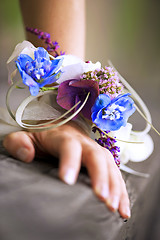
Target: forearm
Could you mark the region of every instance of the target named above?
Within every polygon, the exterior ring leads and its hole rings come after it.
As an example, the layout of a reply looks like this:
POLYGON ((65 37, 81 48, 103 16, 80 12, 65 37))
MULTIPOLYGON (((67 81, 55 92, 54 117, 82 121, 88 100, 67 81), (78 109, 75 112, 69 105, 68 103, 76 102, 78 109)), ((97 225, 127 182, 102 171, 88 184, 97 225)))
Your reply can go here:
MULTIPOLYGON (((45 32, 50 33, 52 39, 60 44, 61 50, 66 52, 68 54, 72 54, 78 56, 84 60, 85 48, 85 0, 46 0, 48 1, 40 0, 20 0, 21 10, 25 28, 26 26, 30 27, 37 28, 45 32)), ((26 35, 27 39, 33 43, 34 45, 39 46, 43 44, 37 37, 32 34, 27 32, 26 35)))

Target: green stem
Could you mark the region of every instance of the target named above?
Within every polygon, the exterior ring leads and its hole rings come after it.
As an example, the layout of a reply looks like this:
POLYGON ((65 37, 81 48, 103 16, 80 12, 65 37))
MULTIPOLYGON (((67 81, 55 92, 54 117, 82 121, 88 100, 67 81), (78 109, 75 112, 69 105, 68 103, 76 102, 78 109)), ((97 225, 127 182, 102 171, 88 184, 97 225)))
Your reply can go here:
POLYGON ((55 87, 43 87, 39 90, 43 92, 45 91, 54 90, 56 90, 58 87, 57 86, 55 87))

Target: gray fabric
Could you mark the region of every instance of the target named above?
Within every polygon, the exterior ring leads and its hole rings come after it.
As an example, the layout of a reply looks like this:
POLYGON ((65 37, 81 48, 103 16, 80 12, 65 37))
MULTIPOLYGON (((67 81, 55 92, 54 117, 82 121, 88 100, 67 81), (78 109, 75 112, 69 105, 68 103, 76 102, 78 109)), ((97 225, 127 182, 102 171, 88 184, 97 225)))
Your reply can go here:
POLYGON ((98 200, 91 190, 89 178, 87 177, 86 173, 82 172, 76 185, 71 187, 60 181, 57 176, 57 167, 54 167, 54 159, 39 159, 30 164, 26 164, 7 156, 3 148, 1 148, 0 163, 0 239, 3 240, 33 240, 68 239, 86 240, 93 239, 111 239, 110 235, 114 236, 119 228, 124 224, 123 220, 116 214, 109 212, 105 205, 98 200))
POLYGON ((117 239, 128 240, 159 240, 160 238, 160 209, 159 205, 160 201, 160 175, 159 173, 160 169, 158 169, 158 170, 151 180, 144 192, 141 195, 133 208, 133 215, 131 219, 126 226, 121 229, 120 233, 118 233, 117 239))

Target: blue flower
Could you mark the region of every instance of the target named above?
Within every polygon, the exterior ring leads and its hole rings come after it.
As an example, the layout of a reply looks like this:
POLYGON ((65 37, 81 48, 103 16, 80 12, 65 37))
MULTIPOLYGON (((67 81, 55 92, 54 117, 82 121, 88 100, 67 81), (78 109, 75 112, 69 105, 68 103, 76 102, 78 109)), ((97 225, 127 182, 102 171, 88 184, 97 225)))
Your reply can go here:
POLYGON ((17 67, 21 75, 24 84, 28 86, 30 91, 31 95, 35 96, 39 93, 39 89, 48 84, 48 85, 51 84, 57 80, 61 72, 60 68, 62 64, 63 58, 59 59, 50 60, 49 54, 48 53, 44 48, 40 47, 35 50, 34 55, 34 59, 32 59, 29 55, 25 54, 20 54, 16 62, 17 67))
POLYGON ((108 95, 104 94, 100 94, 96 100, 94 105, 92 108, 92 121, 101 129, 105 131, 114 131, 119 130, 121 126, 125 126, 127 122, 129 117, 134 113, 135 109, 134 105, 134 101, 129 97, 129 93, 121 95, 122 94, 115 98, 111 100, 111 99, 108 95))

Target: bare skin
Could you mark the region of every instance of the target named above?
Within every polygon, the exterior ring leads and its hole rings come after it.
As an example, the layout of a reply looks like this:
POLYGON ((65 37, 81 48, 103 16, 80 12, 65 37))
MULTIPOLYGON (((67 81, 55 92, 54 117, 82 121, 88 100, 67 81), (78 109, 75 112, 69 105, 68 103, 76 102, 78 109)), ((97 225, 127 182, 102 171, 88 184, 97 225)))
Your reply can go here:
MULTIPOLYGON (((107 205, 110 210, 114 212, 118 210, 120 214, 123 218, 130 218, 130 204, 124 181, 120 172, 114 161, 112 154, 92 140, 76 123, 71 121, 71 122, 60 127, 37 133, 31 133, 22 131, 12 133, 5 137, 3 144, 10 154, 16 158, 25 162, 30 162, 34 159, 37 149, 45 154, 49 154, 58 157, 60 162, 59 167, 59 176, 61 180, 70 185, 74 184, 76 181, 82 164, 87 168, 91 181, 93 190, 98 197, 107 205)), ((32 0, 24 1, 20 1, 25 26, 34 27, 38 28, 46 32, 50 32, 54 40, 58 40, 67 52, 78 56, 84 59, 84 26, 85 22, 84 7, 84 0, 57 0, 48 0, 47 3, 42 0, 32 0), (51 24, 51 20, 52 18, 56 20, 56 24, 51 24), (64 23, 63 25, 65 19, 65 26, 71 26, 63 31, 64 23), (69 10, 63 12, 61 6, 69 10), (71 34, 70 39, 65 35, 71 34), (43 17, 46 21, 40 21, 43 17), (77 16, 77 10, 78 8, 79 16, 77 16), (46 8, 50 10, 46 13, 46 8), (77 30, 77 25, 78 23, 79 29, 77 30)), ((38 45, 37 39, 28 34, 28 38, 33 44, 38 45)))
MULTIPOLYGON (((30 27, 37 28, 45 32, 50 33, 51 37, 54 41, 58 41, 62 51, 64 51, 68 54, 72 54, 81 58, 84 59, 85 55, 85 0, 46 0, 48 1, 40 0, 32 0, 26 1, 20 0, 20 5, 24 22, 24 25, 30 27)), ((32 42, 35 46, 39 46, 43 45, 41 40, 37 39, 37 37, 27 31, 26 35, 28 40, 32 42)))

